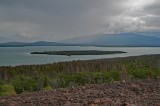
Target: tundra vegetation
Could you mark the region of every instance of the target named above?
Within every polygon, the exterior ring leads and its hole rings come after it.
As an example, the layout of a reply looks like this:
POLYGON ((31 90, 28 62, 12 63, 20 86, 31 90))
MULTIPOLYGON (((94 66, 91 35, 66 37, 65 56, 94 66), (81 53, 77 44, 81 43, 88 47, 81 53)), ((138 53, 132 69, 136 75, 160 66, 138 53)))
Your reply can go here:
POLYGON ((68 62, 60 62, 51 64, 39 65, 25 65, 12 67, 10 66, 1 66, 0 69, 0 94, 1 96, 5 96, 14 94, 18 94, 22 93, 29 92, 44 90, 50 90, 62 87, 67 87, 80 86, 88 84, 99 84, 117 81, 130 80, 137 79, 156 78, 160 76, 160 55, 145 55, 141 56, 136 56, 130 57, 103 59, 92 60, 82 61, 83 60, 68 62))

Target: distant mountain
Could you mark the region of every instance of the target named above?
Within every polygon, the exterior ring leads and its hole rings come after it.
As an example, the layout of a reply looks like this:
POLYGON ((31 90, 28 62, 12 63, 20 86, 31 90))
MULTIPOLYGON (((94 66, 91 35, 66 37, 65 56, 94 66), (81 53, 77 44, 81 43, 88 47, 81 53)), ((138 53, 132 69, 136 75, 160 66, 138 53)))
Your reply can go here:
POLYGON ((36 41, 38 42, 28 43, 27 46, 49 46, 62 45, 62 44, 54 42, 50 42, 42 41, 36 41))
POLYGON ((8 42, 4 43, 2 43, 1 42, 0 47, 22 47, 28 44, 29 43, 21 42, 8 42))
POLYGON ((39 41, 31 43, 25 42, 14 42, 0 43, 0 47, 16 47, 33 46, 159 46, 160 48, 160 32, 142 32, 138 33, 134 32, 136 33, 128 33, 110 34, 98 34, 90 36, 86 36, 78 37, 61 41, 59 42, 53 42, 39 41))
POLYGON ((18 47, 31 46, 72 46, 72 44, 66 44, 62 43, 50 42, 42 41, 38 41, 36 42, 31 43, 21 42, 12 42, 2 43, 1 42, 0 47, 18 47))
POLYGON ((160 37, 160 32, 138 32, 136 33, 135 31, 135 34, 138 34, 146 36, 151 36, 160 37))
POLYGON ((160 46, 160 37, 157 37, 160 33, 156 32, 156 36, 155 33, 128 33, 112 34, 99 34, 91 36, 88 36, 80 37, 69 39, 62 41, 63 43, 74 44, 85 45, 102 46, 160 46))
POLYGON ((8 42, 9 40, 9 38, 5 37, 0 37, 0 43, 8 42))

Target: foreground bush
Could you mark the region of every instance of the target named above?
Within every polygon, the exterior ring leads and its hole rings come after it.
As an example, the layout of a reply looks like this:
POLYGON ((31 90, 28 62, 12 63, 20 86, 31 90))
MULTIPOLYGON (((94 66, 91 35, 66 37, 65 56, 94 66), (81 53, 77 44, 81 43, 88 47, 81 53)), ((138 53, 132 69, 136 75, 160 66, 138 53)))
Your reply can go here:
POLYGON ((16 94, 15 90, 13 85, 7 84, 5 84, 1 86, 1 90, 0 95, 2 96, 6 96, 16 94))
POLYGON ((34 91, 36 87, 36 83, 33 78, 29 76, 25 76, 21 75, 22 76, 17 76, 14 78, 13 79, 11 82, 14 87, 16 92, 19 93, 26 92, 30 92, 34 91))

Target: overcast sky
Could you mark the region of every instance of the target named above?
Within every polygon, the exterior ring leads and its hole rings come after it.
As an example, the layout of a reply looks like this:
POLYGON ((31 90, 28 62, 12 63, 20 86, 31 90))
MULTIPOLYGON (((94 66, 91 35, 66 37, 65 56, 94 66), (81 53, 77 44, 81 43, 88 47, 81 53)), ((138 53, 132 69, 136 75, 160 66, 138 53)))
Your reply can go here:
POLYGON ((41 40, 47 40, 54 41, 74 37, 79 36, 90 35, 100 33, 114 33, 127 32, 131 32, 160 31, 160 0, 0 0, 0 37, 8 36, 11 37, 20 36, 25 37, 30 39, 41 40))

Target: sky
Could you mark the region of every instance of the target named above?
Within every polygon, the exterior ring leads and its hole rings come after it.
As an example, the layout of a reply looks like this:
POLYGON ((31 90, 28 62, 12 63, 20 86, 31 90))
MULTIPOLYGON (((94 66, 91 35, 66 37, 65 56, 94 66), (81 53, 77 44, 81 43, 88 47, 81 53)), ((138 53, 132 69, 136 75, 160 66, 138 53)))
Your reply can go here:
POLYGON ((90 35, 101 33, 111 33, 134 32, 149 32, 160 31, 160 0, 0 0, 0 41, 8 39, 19 40, 23 41, 24 40, 38 40, 57 41, 70 38, 75 37, 90 35))

